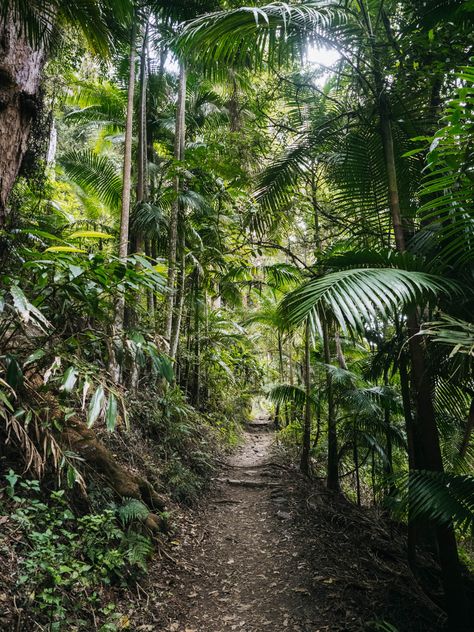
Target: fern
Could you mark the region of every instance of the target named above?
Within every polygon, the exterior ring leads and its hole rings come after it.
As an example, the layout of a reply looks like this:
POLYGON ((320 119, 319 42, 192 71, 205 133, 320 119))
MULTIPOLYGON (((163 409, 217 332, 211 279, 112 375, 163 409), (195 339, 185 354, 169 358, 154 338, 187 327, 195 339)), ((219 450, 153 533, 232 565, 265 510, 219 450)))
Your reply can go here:
POLYGON ((147 561, 153 551, 153 544, 149 537, 140 534, 135 532, 129 532, 126 537, 126 543, 127 547, 126 552, 126 558, 131 565, 139 568, 145 572, 147 569, 147 561))
POLYGON ((141 520, 145 520, 149 514, 149 510, 144 503, 139 500, 131 498, 126 498, 121 506, 117 510, 117 514, 123 525, 127 525, 134 521, 141 520))

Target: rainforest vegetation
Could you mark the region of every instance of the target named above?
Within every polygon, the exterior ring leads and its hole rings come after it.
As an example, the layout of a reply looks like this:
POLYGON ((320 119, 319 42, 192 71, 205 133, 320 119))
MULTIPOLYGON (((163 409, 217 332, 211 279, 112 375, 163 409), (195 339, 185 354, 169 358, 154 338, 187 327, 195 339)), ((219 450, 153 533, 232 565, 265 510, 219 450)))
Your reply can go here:
MULTIPOLYGON (((474 622, 474 1, 453 0, 301 0, 243 5, 237 0, 0 0, 0 629, 13 631, 154 630, 200 631, 357 630, 469 632, 474 622), (168 616, 196 598, 194 587, 178 598, 180 580, 166 580, 167 566, 183 573, 196 563, 179 543, 213 539, 198 520, 230 454, 241 449, 254 416, 267 420, 269 448, 287 502, 306 499, 291 519, 305 525, 302 565, 309 564, 310 548, 323 541, 323 517, 328 515, 326 541, 345 539, 336 563, 353 569, 352 591, 364 558, 354 537, 369 543, 388 533, 366 572, 375 574, 396 558, 399 570, 387 573, 384 608, 366 594, 350 601, 341 590, 337 603, 353 623, 337 623, 331 595, 294 585, 284 607, 303 599, 320 613, 297 623, 284 613, 280 625, 267 611, 261 625, 244 623, 251 606, 241 606, 237 620, 226 600, 208 595, 221 622, 188 624, 185 615, 168 616), (406 595, 388 587, 410 582, 406 595), (409 600, 416 594, 421 611, 409 600)), ((237 538, 265 520, 299 546, 287 512, 278 509, 280 521, 247 512, 246 495, 215 500, 219 511, 235 512, 239 533, 230 537, 216 514, 215 523, 236 554, 221 565, 239 565, 243 585, 247 580, 237 538)), ((228 479, 228 488, 242 488, 256 507, 270 483, 228 479)), ((312 573, 319 585, 340 583, 321 567, 312 573)), ((263 556, 258 582, 269 585, 263 556)), ((279 547, 269 539, 267 559, 273 559, 279 547)))

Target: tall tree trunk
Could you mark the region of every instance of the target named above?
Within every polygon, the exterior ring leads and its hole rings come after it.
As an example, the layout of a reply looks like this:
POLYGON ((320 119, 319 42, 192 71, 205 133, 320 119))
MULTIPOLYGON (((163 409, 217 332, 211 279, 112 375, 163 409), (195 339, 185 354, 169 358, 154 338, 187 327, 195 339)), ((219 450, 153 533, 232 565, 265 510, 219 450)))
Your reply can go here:
MULTIPOLYGON (((284 372, 283 349, 281 332, 278 329, 277 334, 278 356, 279 370, 279 374, 280 382, 283 383, 284 381, 284 372)), ((281 408, 280 404, 278 404, 275 411, 275 427, 278 431, 281 426, 281 408)))
POLYGON ((137 27, 136 16, 132 26, 130 47, 129 66, 128 93, 125 132, 123 169, 123 186, 121 208, 120 239, 119 246, 119 258, 126 258, 128 254, 128 247, 130 214, 131 188, 132 182, 131 175, 132 153, 133 129, 133 111, 135 87, 135 70, 136 50, 135 52, 137 27))
POLYGON ((0 19, 0 229, 5 226, 8 215, 8 198, 17 177, 27 149, 31 130, 41 105, 41 97, 40 90, 43 70, 46 59, 46 52, 43 46, 31 47, 15 22, 11 11, 8 11, 4 21, 0 19))
MULTIPOLYGON (((147 19, 144 31, 140 59, 139 92, 140 90, 138 122, 137 172, 136 201, 140 203, 147 199, 147 130, 146 126, 147 120, 147 61, 148 39, 149 23, 147 19)), ((137 236, 137 251, 143 250, 141 236, 137 236)))
MULTIPOLYGON (((155 320, 155 295, 154 290, 151 288, 147 290, 147 308, 150 325, 154 328, 155 320)), ((145 253, 148 258, 152 260, 152 248, 150 240, 145 240, 145 253)))
POLYGON ((334 336, 335 340, 336 350, 336 354, 338 362, 340 368, 344 370, 347 370, 347 365, 343 352, 339 333, 340 332, 336 331, 334 336))
MULTIPOLYGON (((415 466, 420 469, 442 472, 443 466, 438 433, 432 397, 432 385, 425 363, 423 343, 418 333, 419 329, 418 319, 415 311, 411 311, 407 318, 412 382, 416 406, 415 443, 419 448, 415 447, 415 466)), ((468 629, 467 618, 467 605, 453 526, 450 525, 436 528, 440 562, 450 630, 460 632, 468 629)), ((376 73, 375 80, 379 101, 380 127, 387 173, 389 205, 391 213, 396 245, 399 252, 404 252, 406 248, 400 208, 398 184, 392 131, 388 100, 379 75, 376 73)))
POLYGON ((309 476, 311 472, 310 454, 311 444, 311 406, 310 402, 311 388, 310 346, 310 324, 308 319, 306 324, 305 333, 304 375, 305 383, 305 412, 304 419, 303 440, 300 469, 303 473, 309 476))
MULTIPOLYGON (((138 143, 136 159, 137 171, 136 198, 137 204, 143 203, 146 198, 146 178, 147 150, 146 133, 147 107, 147 55, 148 33, 149 23, 147 18, 144 31, 140 56, 139 91, 138 126, 138 143)), ((138 290, 136 296, 136 305, 130 305, 125 311, 125 325, 130 327, 137 323, 137 313, 136 306, 140 305, 142 298, 141 290, 138 290)), ((143 253, 145 246, 142 232, 135 229, 131 232, 130 247, 131 252, 143 253)), ((137 362, 132 363, 130 378, 130 386, 131 390, 137 391, 140 369, 137 362)))
POLYGON ((459 451, 459 456, 463 459, 466 455, 469 447, 471 436, 474 430, 474 399, 472 399, 470 406, 461 444, 459 451))
POLYGON ((361 495, 360 482, 359 459, 359 454, 357 442, 357 435, 354 423, 353 434, 353 456, 355 472, 356 483, 357 505, 361 507, 361 495))
POLYGON ((323 347, 325 364, 328 365, 326 369, 326 388, 328 407, 328 418, 327 422, 328 428, 328 443, 327 466, 327 487, 332 490, 339 491, 338 456, 338 449, 337 432, 333 390, 332 379, 329 367, 331 363, 331 359, 329 335, 328 325, 326 319, 321 319, 323 338, 323 347))
POLYGON ((194 302, 194 357, 192 383, 192 392, 191 394, 193 406, 198 409, 200 405, 200 393, 201 383, 200 374, 201 368, 200 347, 201 343, 200 338, 199 300, 199 274, 196 270, 196 278, 194 302))
MULTIPOLYGON (((126 259, 128 252, 131 189, 132 182, 131 177, 133 126, 133 111, 135 87, 135 67, 136 51, 135 51, 137 32, 136 16, 134 16, 131 32, 129 62, 128 92, 125 131, 123 167, 123 182, 119 245, 119 255, 120 259, 126 259)), ((116 302, 112 338, 116 338, 120 336, 123 330, 125 301, 121 295, 116 302)), ((112 342, 110 346, 111 354, 109 361, 109 368, 113 381, 117 383, 120 381, 120 366, 116 358, 112 342)))
POLYGON ((176 302, 174 306, 174 316, 172 322, 172 328, 170 348, 169 354, 172 361, 176 359, 177 352, 184 304, 186 275, 185 269, 184 234, 180 248, 180 271, 177 288, 176 298, 176 302))
POLYGON ((281 333, 278 329, 277 334, 278 353, 279 369, 279 377, 281 382, 283 383, 284 379, 284 370, 283 351, 282 338, 281 333))
MULTIPOLYGON (((169 236, 168 279, 168 299, 165 328, 165 336, 171 344, 173 316, 174 316, 176 273, 178 241, 179 202, 180 182, 179 174, 174 177, 174 185, 175 199, 172 206, 170 221, 169 236)), ((186 92, 186 72, 184 62, 181 62, 180 67, 178 95, 176 115, 174 156, 177 161, 183 160, 184 156, 185 134, 185 114, 186 92)))

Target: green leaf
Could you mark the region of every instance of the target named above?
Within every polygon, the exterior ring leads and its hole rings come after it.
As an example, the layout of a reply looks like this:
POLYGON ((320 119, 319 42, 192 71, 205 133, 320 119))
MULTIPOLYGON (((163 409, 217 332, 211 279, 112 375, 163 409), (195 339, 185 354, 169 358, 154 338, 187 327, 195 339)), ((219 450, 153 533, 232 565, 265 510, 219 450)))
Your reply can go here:
POLYGON ((18 285, 12 285, 10 288, 10 293, 13 299, 14 306, 21 317, 26 323, 30 320, 30 304, 25 295, 18 285))
POLYGON ((84 238, 99 239, 111 239, 114 237, 107 233, 96 231, 77 231, 68 236, 68 239, 84 238))
POLYGON ((89 428, 93 425, 99 416, 102 409, 104 403, 105 397, 104 389, 102 385, 99 385, 92 397, 90 401, 89 406, 87 417, 87 424, 89 428))
POLYGON ((118 208, 120 204, 122 192, 122 178, 113 162, 106 156, 99 155, 88 149, 79 151, 72 150, 63 155, 60 159, 60 163, 63 168, 70 179, 78 185, 87 193, 94 195, 104 204, 112 209, 118 208))
POLYGON ((373 319, 388 318, 410 304, 423 304, 441 294, 454 296, 461 290, 455 282, 443 277, 422 272, 390 268, 356 268, 329 273, 321 277, 310 280, 285 296, 278 309, 281 318, 287 327, 299 325, 312 314, 322 313, 326 312, 333 316, 344 330, 363 332, 365 324, 370 324, 373 319))
POLYGON ((114 394, 110 392, 107 408, 105 417, 107 429, 111 432, 115 429, 117 418, 117 413, 118 409, 117 400, 114 394))
POLYGON ((25 323, 29 322, 32 315, 37 325, 44 329, 43 325, 47 328, 51 328, 51 323, 46 319, 39 309, 29 302, 25 295, 18 285, 14 284, 10 287, 10 293, 13 299, 14 305, 18 313, 25 323))
POLYGON ((85 253, 86 251, 82 249, 76 247, 68 246, 51 246, 53 247, 49 247, 43 252, 48 252, 69 253, 85 253))
POLYGON ((24 367, 42 358, 46 355, 46 351, 43 349, 37 349, 29 355, 23 364, 24 367))
POLYGON ((6 374, 6 380, 9 385, 15 390, 19 388, 23 385, 23 373, 21 368, 16 358, 8 354, 6 357, 8 364, 6 374))
POLYGON ((67 467, 67 484, 69 488, 73 488, 76 481, 76 476, 77 472, 75 468, 73 466, 69 465, 67 467))
POLYGON ((63 384, 59 389, 67 393, 72 391, 77 381, 78 376, 78 372, 76 366, 71 366, 64 372, 63 384))

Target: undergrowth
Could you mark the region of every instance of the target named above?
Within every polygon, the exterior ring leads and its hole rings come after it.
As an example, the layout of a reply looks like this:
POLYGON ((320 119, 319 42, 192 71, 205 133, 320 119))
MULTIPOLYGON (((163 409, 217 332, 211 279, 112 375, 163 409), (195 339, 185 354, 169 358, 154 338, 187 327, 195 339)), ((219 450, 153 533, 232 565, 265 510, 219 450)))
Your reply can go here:
POLYGON ((37 480, 25 480, 11 469, 5 478, 6 484, 0 492, 0 511, 2 515, 3 534, 0 538, 0 552, 13 549, 17 562, 14 576, 17 610, 25 612, 30 623, 23 621, 21 629, 33 629, 33 621, 52 632, 67 630, 75 631, 89 629, 91 618, 100 622, 100 632, 111 632, 125 628, 124 615, 117 613, 109 591, 111 587, 126 588, 138 579, 146 570, 147 561, 153 550, 153 543, 142 524, 149 512, 143 504, 136 500, 126 500, 120 505, 111 503, 100 512, 77 515, 68 501, 64 490, 51 491, 46 497, 37 480))

